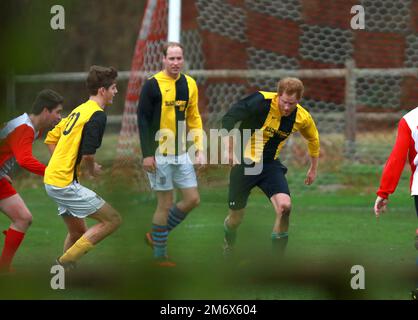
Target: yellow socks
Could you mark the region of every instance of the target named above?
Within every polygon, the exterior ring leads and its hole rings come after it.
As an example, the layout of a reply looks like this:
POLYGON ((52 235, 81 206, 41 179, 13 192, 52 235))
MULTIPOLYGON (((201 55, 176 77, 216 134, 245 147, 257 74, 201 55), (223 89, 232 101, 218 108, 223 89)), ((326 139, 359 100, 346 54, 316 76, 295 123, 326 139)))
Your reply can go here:
POLYGON ((74 244, 74 245, 67 250, 58 260, 62 263, 72 262, 76 261, 93 248, 94 246, 88 239, 83 236, 81 236, 74 244))

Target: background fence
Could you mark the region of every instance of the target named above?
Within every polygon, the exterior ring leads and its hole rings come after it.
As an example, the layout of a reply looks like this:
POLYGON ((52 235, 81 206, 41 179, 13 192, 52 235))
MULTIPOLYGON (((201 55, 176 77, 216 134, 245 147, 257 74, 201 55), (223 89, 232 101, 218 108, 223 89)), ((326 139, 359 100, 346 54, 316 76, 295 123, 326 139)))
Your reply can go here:
MULTIPOLYGON (((251 1, 247 0, 221 1, 183 0, 181 41, 185 47, 186 72, 196 78, 199 89, 199 106, 206 129, 219 127, 220 120, 231 104, 256 90, 275 91, 277 80, 288 75, 301 78, 307 88, 301 104, 312 113, 321 135, 321 172, 318 185, 324 187, 355 184, 364 179, 374 186, 395 139, 397 121, 407 112, 418 105, 418 0, 385 1, 363 1, 265 0, 251 1), (361 4, 365 10, 365 30, 353 30, 350 26, 352 5, 361 4)), ((122 119, 117 151, 117 164, 123 168, 133 167, 138 172, 140 159, 136 112, 138 97, 144 78, 161 69, 161 48, 167 36, 167 0, 149 0, 138 36, 130 71, 120 72, 119 78, 123 84, 122 94, 126 96, 123 115, 112 113, 111 123, 117 123, 122 119)), ((18 75, 9 78, 8 94, 11 107, 15 98, 15 85, 26 85, 64 81, 78 86, 85 79, 86 73, 65 73, 24 76, 18 75)), ((301 136, 295 135, 288 142, 281 155, 286 165, 297 168, 293 174, 304 174, 308 158, 301 136)))

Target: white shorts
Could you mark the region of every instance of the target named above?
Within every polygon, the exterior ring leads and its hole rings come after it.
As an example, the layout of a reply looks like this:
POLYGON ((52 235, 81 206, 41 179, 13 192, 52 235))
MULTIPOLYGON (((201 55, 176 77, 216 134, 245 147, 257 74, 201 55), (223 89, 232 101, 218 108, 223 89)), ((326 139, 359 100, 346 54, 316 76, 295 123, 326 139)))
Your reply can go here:
POLYGON ((46 193, 58 204, 58 215, 67 215, 79 218, 84 218, 98 211, 105 203, 105 201, 93 191, 81 185, 74 180, 71 184, 64 188, 56 187, 51 185, 45 184, 46 193))
POLYGON ((192 163, 188 154, 187 153, 177 156, 156 156, 156 173, 151 173, 147 172, 151 187, 154 191, 165 191, 172 190, 175 188, 183 189, 188 188, 197 187, 197 181, 195 171, 192 163))

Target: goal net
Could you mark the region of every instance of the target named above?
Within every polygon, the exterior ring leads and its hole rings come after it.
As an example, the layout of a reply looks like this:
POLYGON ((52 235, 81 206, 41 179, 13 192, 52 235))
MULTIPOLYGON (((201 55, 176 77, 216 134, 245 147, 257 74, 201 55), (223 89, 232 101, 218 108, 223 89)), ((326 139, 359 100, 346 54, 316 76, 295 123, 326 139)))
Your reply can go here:
MULTIPOLYGON (((390 152, 395 139, 397 122, 407 112, 418 105, 418 0, 367 0, 357 1, 335 0, 320 1, 312 0, 183 0, 181 16, 181 41, 185 48, 186 72, 197 80, 199 91, 199 106, 205 129, 218 128, 222 117, 231 104, 257 90, 275 91, 279 79, 289 75, 299 77, 305 84, 305 94, 301 104, 311 112, 319 130, 321 141, 320 170, 316 187, 328 190, 364 183, 376 188, 382 167, 390 152), (365 29, 352 29, 351 22, 355 14, 350 11, 355 4, 364 7, 365 29)), ((162 46, 167 37, 167 0, 148 0, 135 50, 118 146, 118 158, 115 167, 133 170, 141 176, 141 158, 136 115, 139 92, 145 77, 162 69, 162 46)), ((305 176, 309 159, 304 141, 297 134, 291 137, 279 157, 288 167, 297 168, 288 172, 289 181, 301 184, 300 175, 305 176)), ((222 173, 219 179, 227 180, 222 173)))

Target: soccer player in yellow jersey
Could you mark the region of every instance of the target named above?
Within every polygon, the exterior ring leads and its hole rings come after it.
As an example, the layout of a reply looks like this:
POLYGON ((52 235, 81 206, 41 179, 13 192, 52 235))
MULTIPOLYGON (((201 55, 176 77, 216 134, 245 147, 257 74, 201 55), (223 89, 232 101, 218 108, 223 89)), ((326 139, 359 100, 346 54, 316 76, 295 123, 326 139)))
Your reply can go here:
POLYGON ((179 43, 169 42, 163 48, 163 61, 164 69, 146 81, 142 89, 138 106, 138 123, 143 159, 143 168, 147 173, 152 189, 156 191, 158 202, 152 221, 152 231, 146 234, 146 242, 153 246, 155 260, 159 266, 174 266, 173 262, 167 260, 167 243, 168 233, 186 218, 187 214, 200 203, 197 187, 197 181, 192 162, 186 150, 185 140, 186 130, 194 133, 194 142, 195 152, 191 154, 195 159, 195 163, 200 165, 204 162, 202 136, 202 122, 198 108, 198 90, 195 80, 181 72, 184 63, 183 48, 179 43), (182 195, 182 200, 174 204, 173 188, 180 188, 182 195))
POLYGON ((96 244, 115 231, 121 223, 121 219, 117 211, 113 208, 94 192, 83 186, 79 182, 80 172, 83 176, 98 177, 101 173, 101 166, 95 162, 95 154, 101 143, 106 124, 106 116, 104 109, 111 104, 117 91, 116 84, 117 71, 112 67, 92 66, 87 77, 87 85, 90 95, 89 100, 74 109, 69 116, 61 120, 48 134, 45 141, 52 155, 46 170, 44 180, 46 192, 58 204, 58 212, 63 218, 68 230, 68 234, 64 243, 64 254, 57 259, 57 263, 61 264, 67 269, 74 267, 76 261, 93 248, 96 244), (85 222, 87 216, 99 222, 93 226, 88 228, 85 222))
MULTIPOLYGON (((228 161, 240 162, 233 166, 230 173, 229 198, 229 213, 224 222, 225 235, 224 240, 224 253, 227 257, 232 251, 236 238, 236 232, 244 217, 244 212, 250 192, 257 185, 270 200, 274 208, 276 217, 272 232, 272 238, 273 248, 279 255, 283 254, 288 242, 289 217, 291 210, 291 201, 289 188, 285 176, 287 169, 279 160, 278 156, 287 138, 293 133, 299 131, 307 141, 311 164, 306 175, 305 184, 310 185, 316 179, 320 144, 318 131, 310 113, 299 104, 303 95, 304 87, 302 82, 295 78, 286 78, 279 81, 277 92, 267 92, 259 91, 245 98, 232 106, 222 119, 222 126, 229 131, 233 129, 236 123, 241 122, 239 129, 241 133, 246 129, 250 129, 253 133, 247 140, 243 134, 241 156, 238 160, 234 155, 231 147, 226 154, 228 161), (257 174, 251 174, 250 168, 261 164, 261 171, 257 174), (257 129, 260 138, 256 139, 257 129)), ((225 144, 229 143, 230 135, 223 138, 225 144)))

